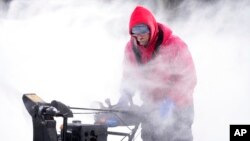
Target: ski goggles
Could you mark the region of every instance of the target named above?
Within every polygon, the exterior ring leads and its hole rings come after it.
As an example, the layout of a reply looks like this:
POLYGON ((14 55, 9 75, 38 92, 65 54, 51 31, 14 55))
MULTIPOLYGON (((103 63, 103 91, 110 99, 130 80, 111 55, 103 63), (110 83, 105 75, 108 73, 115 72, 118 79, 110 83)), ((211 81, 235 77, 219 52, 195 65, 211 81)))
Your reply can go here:
POLYGON ((131 31, 132 34, 145 34, 150 32, 149 27, 147 25, 143 24, 139 24, 135 26, 134 26, 131 31))

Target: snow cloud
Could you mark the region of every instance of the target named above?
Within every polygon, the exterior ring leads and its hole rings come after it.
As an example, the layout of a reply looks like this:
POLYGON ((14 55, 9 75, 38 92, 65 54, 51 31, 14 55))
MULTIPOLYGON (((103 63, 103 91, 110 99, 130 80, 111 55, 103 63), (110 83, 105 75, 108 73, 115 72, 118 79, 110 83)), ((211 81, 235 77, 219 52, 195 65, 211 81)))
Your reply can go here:
MULTIPOLYGON (((85 0, 14 0, 8 5, 0 3, 0 14, 0 73, 1 111, 6 112, 0 117, 2 127, 6 127, 1 132, 8 133, 3 135, 3 140, 8 140, 10 136, 15 140, 32 140, 32 129, 31 120, 22 102, 21 97, 23 93, 35 92, 46 101, 57 100, 73 106, 89 106, 92 100, 103 100, 109 96, 114 103, 118 96, 118 89, 121 76, 123 52, 128 36, 128 22, 130 14, 136 4, 129 1, 115 0, 99 1, 93 0, 89 1, 85 0), (13 132, 13 127, 21 132, 13 132)), ((188 45, 197 69, 198 84, 195 90, 195 119, 193 130, 195 141, 203 140, 203 141, 219 140, 225 141, 229 140, 229 124, 250 124, 249 100, 250 96, 249 79, 250 66, 249 59, 250 46, 249 41, 250 35, 250 4, 247 0, 243 0, 239 2, 227 0, 202 2, 198 1, 194 2, 184 1, 172 12, 168 9, 161 7, 165 1, 149 3, 144 3, 138 0, 139 4, 144 4, 151 8, 159 21, 166 23, 172 28, 175 34, 180 36, 188 45)))

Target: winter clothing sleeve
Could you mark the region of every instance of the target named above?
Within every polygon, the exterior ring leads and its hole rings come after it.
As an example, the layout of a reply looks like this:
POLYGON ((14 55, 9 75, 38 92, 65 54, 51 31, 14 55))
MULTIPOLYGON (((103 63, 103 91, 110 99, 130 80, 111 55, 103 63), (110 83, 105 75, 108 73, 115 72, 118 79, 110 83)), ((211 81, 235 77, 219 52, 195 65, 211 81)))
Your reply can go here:
POLYGON ((171 61, 171 71, 169 76, 167 80, 166 78, 167 83, 171 83, 171 85, 166 92, 168 96, 169 97, 175 101, 176 101, 177 105, 181 106, 182 105, 188 105, 192 103, 192 96, 194 88, 197 82, 195 67, 190 53, 187 46, 186 45, 181 39, 175 36, 169 39, 171 40, 171 44, 168 45, 174 48, 170 52, 174 56, 170 59, 171 61))

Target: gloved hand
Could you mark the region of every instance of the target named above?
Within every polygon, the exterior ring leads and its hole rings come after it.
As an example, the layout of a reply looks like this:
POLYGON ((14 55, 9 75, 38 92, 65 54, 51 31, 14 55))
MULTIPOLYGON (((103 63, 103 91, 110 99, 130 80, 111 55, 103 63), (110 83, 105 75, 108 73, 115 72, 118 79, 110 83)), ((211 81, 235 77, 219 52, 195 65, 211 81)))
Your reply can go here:
POLYGON ((122 93, 121 97, 119 99, 118 103, 115 105, 118 107, 127 107, 130 105, 128 104, 133 105, 132 96, 131 94, 124 90, 122 93))
POLYGON ((160 105, 159 109, 160 113, 160 117, 165 118, 170 116, 173 111, 174 107, 174 102, 170 99, 165 99, 160 105))
POLYGON ((129 95, 123 94, 116 105, 111 105, 109 99, 107 99, 105 101, 108 106, 108 107, 101 106, 105 109, 112 110, 117 110, 121 112, 111 112, 99 113, 95 115, 95 124, 105 124, 109 127, 113 127, 123 125, 133 125, 139 122, 138 119, 138 113, 140 108, 138 106, 134 105, 132 101, 132 97, 129 95))

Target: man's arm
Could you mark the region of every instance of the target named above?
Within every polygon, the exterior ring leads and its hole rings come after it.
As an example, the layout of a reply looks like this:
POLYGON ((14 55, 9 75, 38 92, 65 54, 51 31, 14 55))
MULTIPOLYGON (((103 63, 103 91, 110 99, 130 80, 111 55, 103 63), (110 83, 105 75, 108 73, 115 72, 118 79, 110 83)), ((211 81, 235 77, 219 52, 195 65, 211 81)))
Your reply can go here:
POLYGON ((173 83, 171 87, 168 92, 169 96, 176 101, 177 105, 183 105, 190 104, 191 101, 192 103, 192 96, 194 88, 197 82, 195 66, 191 55, 185 43, 178 38, 177 38, 175 42, 175 55, 172 63, 173 63, 173 72, 170 78, 173 83))

